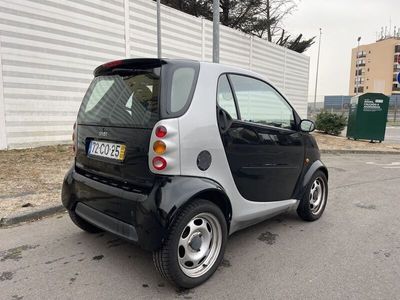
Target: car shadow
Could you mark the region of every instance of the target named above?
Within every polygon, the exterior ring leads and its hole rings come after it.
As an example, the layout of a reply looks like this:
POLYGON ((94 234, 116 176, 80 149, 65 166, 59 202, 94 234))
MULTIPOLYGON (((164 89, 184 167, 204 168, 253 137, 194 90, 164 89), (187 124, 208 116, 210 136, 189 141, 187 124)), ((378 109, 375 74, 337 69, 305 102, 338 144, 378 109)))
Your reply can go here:
MULTIPOLYGON (((82 232, 72 236, 81 248, 83 254, 96 249, 97 254, 86 258, 94 263, 102 260, 111 262, 113 268, 106 271, 109 272, 115 272, 115 276, 119 275, 122 277, 135 279, 140 278, 142 284, 139 288, 147 289, 151 292, 157 292, 166 295, 188 297, 188 293, 195 293, 196 289, 188 290, 175 288, 159 275, 153 264, 152 257, 152 253, 144 250, 139 247, 109 233, 103 233, 92 235, 82 232)), ((298 226, 303 227, 305 223, 298 218, 295 213, 285 213, 239 231, 230 236, 228 242, 226 250, 229 256, 236 256, 235 253, 240 252, 243 245, 247 245, 255 242, 255 238, 262 242, 273 244, 277 235, 276 232, 282 231, 282 227, 291 227, 296 231, 298 226)), ((225 259, 222 263, 218 270, 222 270, 236 262, 225 259)))

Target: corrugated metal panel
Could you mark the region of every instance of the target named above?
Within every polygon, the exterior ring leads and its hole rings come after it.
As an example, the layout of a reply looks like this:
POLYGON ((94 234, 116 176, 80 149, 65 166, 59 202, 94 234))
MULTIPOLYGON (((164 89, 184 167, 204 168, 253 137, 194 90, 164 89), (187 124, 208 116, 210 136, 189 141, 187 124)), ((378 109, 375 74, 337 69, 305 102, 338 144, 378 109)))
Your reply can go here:
MULTIPOLYGON (((12 1, 0 0, 0 67, 2 67, 0 102, 0 148, 24 147, 69 141, 72 126, 81 100, 91 78, 93 69, 98 65, 106 61, 127 56, 136 57, 157 57, 156 20, 156 2, 149 0, 68 0, 63 1, 51 0, 16 0, 12 1), (6 132, 7 142, 4 137, 6 132)), ((309 58, 275 45, 221 25, 220 52, 221 63, 229 64, 251 69, 269 77, 271 81, 285 92, 301 115, 305 116, 307 108, 308 72, 309 58)), ((162 5, 162 44, 164 57, 212 60, 212 22, 191 16, 162 5)))

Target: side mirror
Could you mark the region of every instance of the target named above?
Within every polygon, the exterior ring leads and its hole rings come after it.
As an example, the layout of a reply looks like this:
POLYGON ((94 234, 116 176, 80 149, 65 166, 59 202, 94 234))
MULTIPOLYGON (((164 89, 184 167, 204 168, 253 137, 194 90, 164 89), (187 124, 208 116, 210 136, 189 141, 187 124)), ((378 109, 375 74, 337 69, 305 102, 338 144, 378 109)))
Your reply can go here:
POLYGON ((304 132, 311 132, 315 130, 315 125, 313 121, 307 119, 303 119, 300 123, 300 130, 304 132))

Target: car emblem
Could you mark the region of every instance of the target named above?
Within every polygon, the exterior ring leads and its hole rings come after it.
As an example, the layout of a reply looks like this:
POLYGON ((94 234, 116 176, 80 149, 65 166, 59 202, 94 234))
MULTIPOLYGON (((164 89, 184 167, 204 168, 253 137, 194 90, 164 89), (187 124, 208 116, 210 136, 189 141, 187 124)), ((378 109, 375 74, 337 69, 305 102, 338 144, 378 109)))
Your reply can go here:
POLYGON ((108 132, 106 131, 105 131, 104 127, 102 131, 99 131, 98 135, 102 137, 104 137, 108 136, 108 132))

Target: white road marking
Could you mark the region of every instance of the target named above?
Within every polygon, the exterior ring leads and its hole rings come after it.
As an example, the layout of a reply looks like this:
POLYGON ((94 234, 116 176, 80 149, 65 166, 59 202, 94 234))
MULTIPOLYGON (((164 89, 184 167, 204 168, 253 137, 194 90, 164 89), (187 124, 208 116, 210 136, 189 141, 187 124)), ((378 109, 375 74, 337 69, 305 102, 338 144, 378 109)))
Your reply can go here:
POLYGON ((366 162, 366 164, 371 165, 381 166, 385 168, 400 168, 400 162, 393 162, 385 164, 383 164, 372 162, 366 162))

